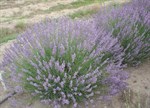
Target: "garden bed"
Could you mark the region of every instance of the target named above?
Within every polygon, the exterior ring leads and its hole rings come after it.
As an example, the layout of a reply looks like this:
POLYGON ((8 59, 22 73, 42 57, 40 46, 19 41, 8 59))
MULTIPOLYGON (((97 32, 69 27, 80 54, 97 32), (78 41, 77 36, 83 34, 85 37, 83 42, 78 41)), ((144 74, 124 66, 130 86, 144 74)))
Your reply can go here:
MULTIPOLYGON (((60 106, 75 107, 84 107, 88 105, 89 107, 104 108, 149 108, 150 104, 150 66, 150 61, 149 56, 150 52, 149 39, 150 34, 149 30, 148 13, 148 1, 142 1, 136 0, 128 4, 121 8, 116 9, 115 6, 111 11, 103 10, 103 14, 100 12, 90 19, 74 20, 65 17, 56 19, 47 19, 43 22, 34 25, 19 36, 16 40, 10 41, 7 43, 0 44, 0 65, 1 73, 4 72, 4 76, 0 88, 1 93, 0 94, 0 107, 7 108, 15 107, 16 108, 42 108, 54 107, 59 108, 60 106), (7 90, 3 90, 5 86, 3 80, 7 86, 7 90), (105 11, 109 13, 104 16, 105 11), (136 12, 134 8, 137 8, 136 12), (7 100, 7 96, 9 96, 7 100)), ((75 1, 71 5, 66 4, 60 7, 54 6, 54 10, 49 9, 47 12, 63 9, 72 9, 88 5, 92 2, 83 2, 79 3, 75 1)), ((23 27, 21 23, 17 28, 23 27)))

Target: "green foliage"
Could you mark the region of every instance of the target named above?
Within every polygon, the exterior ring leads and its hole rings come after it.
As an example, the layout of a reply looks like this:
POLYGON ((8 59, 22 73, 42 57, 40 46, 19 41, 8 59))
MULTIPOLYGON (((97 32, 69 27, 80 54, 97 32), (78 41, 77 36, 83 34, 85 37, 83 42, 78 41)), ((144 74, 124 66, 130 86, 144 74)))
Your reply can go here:
POLYGON ((6 28, 2 28, 4 29, 0 29, 0 44, 8 41, 9 40, 15 39, 17 35, 18 34, 14 33, 15 32, 11 30, 6 28))
POLYGON ((22 22, 18 22, 15 27, 15 30, 12 30, 8 28, 4 28, 0 29, 0 44, 8 41, 8 40, 12 40, 16 38, 18 34, 22 32, 24 29, 25 31, 26 25, 25 23, 21 21, 22 22))
MULTIPOLYGON (((47 64, 51 59, 53 56, 56 62, 58 61, 60 65, 61 63, 62 65, 65 60, 65 68, 64 72, 68 73, 67 74, 68 79, 65 81, 68 81, 64 84, 64 88, 61 89, 61 92, 63 92, 67 94, 72 93, 72 92, 69 85, 71 80, 75 83, 77 79, 75 78, 71 78, 73 77, 75 72, 79 71, 77 77, 84 76, 88 74, 90 72, 89 67, 91 67, 91 70, 95 70, 97 67, 100 67, 99 69, 102 73, 101 72, 101 77, 99 77, 98 82, 92 85, 92 86, 96 85, 100 88, 96 88, 105 94, 107 91, 107 85, 104 85, 99 82, 103 80, 109 75, 107 72, 101 70, 105 69, 99 65, 105 61, 105 60, 111 56, 109 53, 100 60, 99 63, 95 63, 96 58, 99 56, 95 57, 88 58, 89 56, 91 53, 85 49, 78 49, 77 46, 81 41, 83 39, 77 39, 79 40, 74 39, 70 41, 68 47, 65 48, 66 52, 62 55, 59 49, 58 48, 55 54, 56 55, 52 54, 53 50, 53 49, 48 48, 44 48, 45 52, 45 57, 44 57, 40 54, 39 50, 35 50, 34 53, 35 57, 33 58, 30 58, 34 64, 39 64, 38 62, 35 58, 36 58, 41 58, 39 59, 40 61, 39 62, 43 63, 44 60, 47 64), (72 63, 72 55, 76 53, 76 57, 74 61, 72 63), (68 63, 71 63, 70 66, 67 66, 68 63), (89 60, 85 61, 86 57, 87 58, 89 60), (81 69, 78 68, 81 67, 81 69), (70 70, 71 68, 71 72, 70 70)), ((38 84, 42 87, 41 82, 45 81, 44 80, 42 77, 41 80, 36 79, 37 75, 38 75, 37 70, 29 61, 29 60, 24 59, 22 60, 16 61, 16 62, 18 69, 18 73, 24 69, 28 70, 29 72, 24 73, 22 83, 25 89, 30 92, 36 92, 34 91, 38 88, 30 84, 31 81, 25 80, 30 77, 34 78, 34 83, 38 84)), ((42 95, 43 93, 43 97, 41 98, 40 95, 41 97, 40 93, 37 97, 42 99, 49 99, 54 100, 62 96, 59 94, 55 94, 53 93, 53 89, 49 89, 47 94, 44 93, 46 92, 43 88, 42 95)), ((63 80, 65 75, 65 73, 62 73, 56 69, 55 64, 52 63, 53 66, 50 69, 50 73, 56 78, 59 76, 61 80, 63 80)), ((83 101, 83 99, 85 99, 86 92, 81 91, 81 92, 83 96, 77 96, 75 97, 78 103, 79 102, 83 101)), ((42 70, 41 73, 45 78, 49 78, 49 74, 48 70, 42 70)), ((53 88, 56 88, 61 86, 52 80, 48 82, 50 83, 48 84, 55 85, 53 88)), ((87 86, 86 82, 85 85, 82 85, 82 84, 78 86, 78 90, 82 90, 83 87, 87 86)))
POLYGON ((19 32, 25 29, 26 28, 26 24, 22 21, 21 21, 19 22, 15 25, 15 28, 18 33, 19 32))
POLYGON ((113 36, 118 38, 121 44, 121 45, 125 50, 124 63, 126 63, 130 65, 133 65, 134 63, 134 61, 138 61, 142 62, 143 61, 147 58, 149 57, 148 50, 149 52, 149 46, 146 47, 146 45, 149 45, 150 32, 149 28, 145 25, 141 24, 143 23, 136 22, 136 24, 135 25, 129 24, 130 22, 126 21, 124 22, 127 22, 118 27, 116 25, 120 23, 121 21, 122 23, 122 20, 118 18, 119 19, 113 19, 115 20, 110 19, 109 24, 112 29, 113 27, 113 33, 112 31, 113 36), (123 33, 123 29, 124 31, 128 25, 130 25, 132 31, 123 33), (136 51, 139 50, 138 54, 136 54, 136 51), (128 57, 131 56, 132 58, 128 57), (142 46, 139 45, 142 44, 142 46))
POLYGON ((59 11, 65 9, 69 9, 80 8, 78 7, 89 5, 95 3, 100 3, 108 0, 79 0, 74 2, 73 2, 69 4, 63 5, 64 4, 60 4, 56 6, 52 7, 47 10, 46 11, 46 12, 50 12, 59 11))
POLYGON ((90 9, 88 10, 82 10, 84 11, 81 10, 74 13, 70 15, 69 15, 72 19, 79 18, 88 17, 96 13, 97 11, 98 10, 90 9))

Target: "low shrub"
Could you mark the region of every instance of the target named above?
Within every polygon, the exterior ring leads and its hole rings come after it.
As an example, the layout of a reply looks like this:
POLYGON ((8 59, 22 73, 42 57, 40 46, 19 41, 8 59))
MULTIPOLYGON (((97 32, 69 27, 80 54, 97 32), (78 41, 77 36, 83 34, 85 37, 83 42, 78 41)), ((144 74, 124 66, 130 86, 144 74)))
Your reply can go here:
POLYGON ((103 15, 101 12, 96 15, 95 20, 97 24, 96 25, 96 26, 98 29, 102 27, 99 26, 103 26, 106 30, 111 32, 113 36, 113 37, 117 37, 120 43, 123 48, 125 53, 124 58, 124 63, 126 63, 130 65, 136 65, 147 58, 150 57, 150 16, 150 9, 149 11, 150 4, 149 0, 135 0, 131 2, 120 8, 114 9, 116 8, 111 9, 106 15, 105 16, 103 11, 103 15))
POLYGON ((78 103, 85 102, 85 106, 88 99, 92 104, 94 96, 102 96, 113 95, 117 93, 126 87, 126 83, 123 81, 127 79, 127 75, 122 69, 121 63, 118 61, 122 59, 121 56, 114 64, 109 57, 117 57, 116 55, 112 55, 110 50, 118 51, 119 46, 115 47, 117 40, 110 37, 107 33, 103 33, 101 36, 97 36, 97 33, 94 27, 95 27, 92 21, 73 21, 67 18, 64 18, 56 20, 47 20, 44 22, 35 25, 17 38, 17 42, 12 45, 6 52, 1 66, 6 73, 6 74, 10 74, 12 85, 7 79, 6 83, 8 88, 13 89, 18 93, 25 91, 29 93, 38 99, 47 104, 52 104, 54 108, 70 104, 73 104, 73 107, 78 107, 78 103), (105 43, 112 43, 109 45, 105 43))

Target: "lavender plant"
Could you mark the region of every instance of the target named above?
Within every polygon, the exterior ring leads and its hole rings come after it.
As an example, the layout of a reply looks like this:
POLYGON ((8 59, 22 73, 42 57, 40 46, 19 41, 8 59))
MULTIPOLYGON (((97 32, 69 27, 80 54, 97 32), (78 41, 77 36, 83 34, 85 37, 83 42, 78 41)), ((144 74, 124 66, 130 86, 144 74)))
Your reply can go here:
POLYGON ((120 8, 115 9, 113 8, 107 15, 103 16, 101 13, 98 13, 95 19, 95 20, 97 23, 96 25, 98 29, 103 25, 104 28, 112 33, 113 37, 117 37, 120 42, 122 47, 123 47, 125 52, 124 59, 124 63, 126 63, 130 65, 136 65, 147 58, 150 57, 150 11, 149 9, 150 5, 150 1, 148 0, 135 0, 120 8))
MULTIPOLYGON (((89 21, 72 21, 67 18, 64 18, 56 20, 50 20, 48 19, 44 22, 35 25, 17 38, 17 42, 14 43, 6 52, 1 66, 5 72, 10 73, 11 80, 15 83, 11 85, 9 81, 6 85, 10 88, 12 87, 18 93, 25 91, 31 93, 35 97, 39 99, 43 102, 49 104, 53 104, 53 107, 57 108, 58 107, 70 104, 73 104, 73 107, 78 107, 78 102, 85 102, 85 106, 88 100, 93 103, 92 99, 95 95, 104 96, 109 95, 113 95, 117 93, 126 87, 125 79, 127 79, 127 74, 120 68, 122 67, 120 62, 112 63, 109 59, 107 52, 113 48, 120 49, 119 46, 115 47, 114 46, 116 43, 116 39, 112 39, 107 33, 103 33, 101 37, 98 36, 94 26, 93 22, 89 21), (104 39, 104 36, 109 38, 109 40, 104 39), (108 45, 104 42, 113 44, 108 45)), ((122 59, 121 57, 117 59, 122 59)), ((115 55, 112 57, 116 57, 115 55)))

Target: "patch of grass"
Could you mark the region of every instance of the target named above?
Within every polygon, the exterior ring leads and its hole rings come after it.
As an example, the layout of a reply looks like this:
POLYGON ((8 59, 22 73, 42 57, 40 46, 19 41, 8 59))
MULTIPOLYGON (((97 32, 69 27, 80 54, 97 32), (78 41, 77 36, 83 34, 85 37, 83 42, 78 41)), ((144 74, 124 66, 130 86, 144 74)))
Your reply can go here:
MULTIPOLYGON (((44 11, 42 10, 38 10, 29 15, 24 16, 20 16, 19 12, 18 14, 17 12, 14 16, 10 17, 4 17, 0 20, 3 20, 0 22, 6 22, 14 20, 24 20, 22 19, 33 17, 35 15, 39 14, 43 14, 52 12, 59 11, 65 9, 72 9, 77 8, 83 6, 89 5, 93 3, 100 3, 105 1, 109 1, 107 0, 80 0, 73 2, 69 4, 64 4, 66 5, 62 4, 58 4, 57 6, 54 6, 44 11)), ((41 0, 44 2, 48 2, 48 0, 41 0)))
POLYGON ((16 38, 17 36, 17 34, 15 33, 13 34, 12 34, 5 36, 4 37, 0 39, 0 44, 2 43, 9 42, 7 41, 12 40, 16 38))
POLYGON ((26 26, 27 25, 23 22, 18 22, 15 27, 15 30, 11 30, 7 28, 4 28, 0 29, 0 44, 3 43, 10 41, 8 40, 12 40, 15 39, 18 35, 18 34, 25 30, 26 26))
POLYGON ((17 37, 17 33, 16 33, 13 31, 7 28, 4 28, 0 30, 0 44, 8 41, 9 40, 15 39, 17 37))
POLYGON ((47 10, 46 11, 46 12, 50 12, 59 11, 65 9, 70 9, 77 8, 83 6, 89 5, 95 3, 100 3, 108 0, 79 0, 74 2, 73 2, 69 4, 63 5, 64 4, 60 4, 56 6, 52 7, 47 10))
POLYGON ((48 0, 41 0, 44 2, 48 2, 48 0))
MULTIPOLYGON (((16 16, 8 17, 4 17, 0 19, 1 21, 1 23, 7 22, 15 20, 23 20, 26 18, 32 17, 28 15, 26 16, 18 16, 20 17, 16 16)), ((20 21, 20 22, 21 22, 22 21, 20 21)))
MULTIPOLYGON (((97 6, 90 8, 92 9, 85 10, 81 10, 74 13, 70 15, 69 15, 72 19, 79 18, 88 17, 92 15, 97 13, 99 10, 99 5, 97 6)), ((111 7, 117 8, 122 6, 123 4, 114 3, 110 5, 113 6, 111 7)))
POLYGON ((16 32, 17 31, 18 32, 22 31, 26 28, 26 24, 22 21, 21 21, 19 22, 15 25, 16 32))
POLYGON ((9 28, 4 28, 0 29, 0 44, 8 41, 8 40, 12 40, 16 38, 18 34, 25 30, 26 26, 27 25, 23 22, 18 22, 15 27, 15 30, 7 29, 9 28))
POLYGON ((68 16, 71 17, 72 19, 79 18, 88 17, 96 13, 97 12, 99 11, 94 9, 91 9, 87 10, 81 10, 74 13, 68 16))

